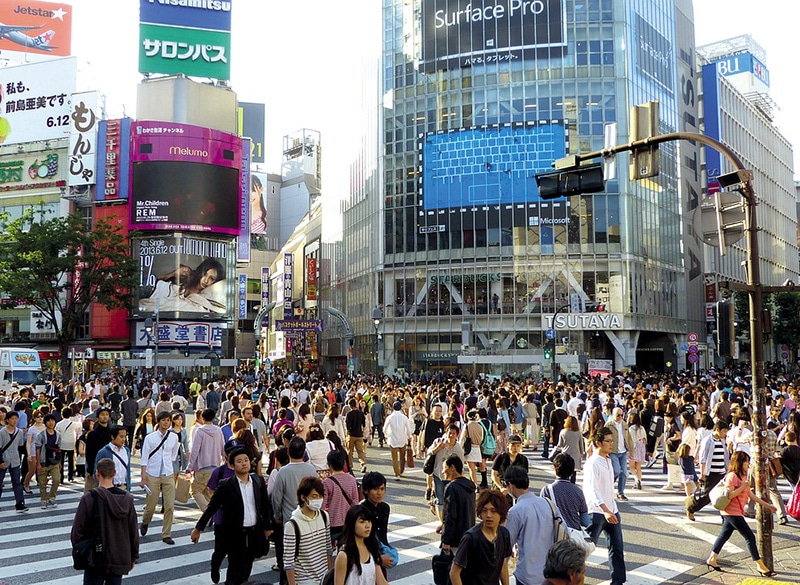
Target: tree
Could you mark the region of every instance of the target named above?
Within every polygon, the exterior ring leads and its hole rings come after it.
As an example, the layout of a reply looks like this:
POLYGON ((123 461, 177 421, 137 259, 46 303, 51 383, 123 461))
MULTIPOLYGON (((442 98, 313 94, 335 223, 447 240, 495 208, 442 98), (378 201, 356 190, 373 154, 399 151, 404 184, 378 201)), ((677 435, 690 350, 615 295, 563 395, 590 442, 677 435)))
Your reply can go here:
POLYGON ((78 328, 91 304, 98 303, 109 310, 129 307, 131 292, 135 288, 138 263, 131 255, 129 238, 121 232, 122 219, 100 219, 89 231, 84 219, 78 213, 56 218, 41 205, 26 210, 20 218, 10 221, 7 215, 0 219, 0 289, 8 298, 8 303, 13 306, 29 306, 38 309, 53 326, 60 351, 62 379, 67 381, 69 373, 69 346, 76 339, 78 328))
POLYGON ((774 331, 775 341, 780 344, 787 344, 791 349, 794 356, 800 344, 800 294, 791 292, 782 292, 774 295, 774 302, 776 309, 776 315, 774 321, 774 331))

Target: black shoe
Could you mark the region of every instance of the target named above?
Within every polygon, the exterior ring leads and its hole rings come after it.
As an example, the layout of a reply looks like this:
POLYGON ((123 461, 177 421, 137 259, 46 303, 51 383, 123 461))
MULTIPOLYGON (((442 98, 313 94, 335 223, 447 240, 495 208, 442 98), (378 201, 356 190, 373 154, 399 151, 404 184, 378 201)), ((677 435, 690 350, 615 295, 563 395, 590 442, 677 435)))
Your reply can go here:
POLYGON ((170 537, 164 537, 166 538, 162 538, 162 542, 169 545, 174 545, 175 543, 175 541, 170 537))
POLYGON ((220 580, 220 573, 219 568, 212 567, 210 573, 211 579, 214 584, 218 584, 220 580))
POLYGON ((140 533, 143 538, 147 533, 149 525, 147 524, 141 524, 140 529, 140 533))
POLYGON ((432 491, 431 489, 427 489, 425 493, 425 500, 429 502, 432 496, 432 491))

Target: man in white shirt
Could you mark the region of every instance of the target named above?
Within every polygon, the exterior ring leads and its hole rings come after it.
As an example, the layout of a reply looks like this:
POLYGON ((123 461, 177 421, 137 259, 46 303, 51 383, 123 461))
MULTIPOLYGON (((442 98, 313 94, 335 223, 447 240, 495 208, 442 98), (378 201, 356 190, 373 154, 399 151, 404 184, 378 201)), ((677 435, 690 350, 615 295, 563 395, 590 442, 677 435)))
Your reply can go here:
POLYGON ((179 448, 178 435, 170 430, 172 424, 170 412, 162 412, 157 418, 158 428, 146 436, 141 449, 142 456, 141 469, 141 486, 147 493, 144 512, 140 529, 141 536, 145 536, 160 496, 163 492, 164 508, 164 515, 162 531, 162 542, 173 546, 174 540, 170 537, 174 511, 175 489, 175 482, 173 468, 173 462, 177 456, 179 448))
POLYGON ((608 554, 611 571, 611 585, 623 585, 626 580, 626 569, 624 557, 623 538, 620 516, 614 494, 614 467, 609 456, 613 450, 614 440, 611 428, 605 427, 598 428, 593 436, 594 454, 587 460, 584 470, 583 489, 589 512, 593 517, 592 523, 588 530, 593 541, 596 545, 601 532, 605 532, 608 545, 608 554))
POLYGON ((393 406, 393 413, 388 416, 385 421, 383 430, 391 451, 393 469, 398 482, 405 470, 406 450, 409 442, 413 435, 414 425, 402 410, 402 402, 396 401, 393 406))

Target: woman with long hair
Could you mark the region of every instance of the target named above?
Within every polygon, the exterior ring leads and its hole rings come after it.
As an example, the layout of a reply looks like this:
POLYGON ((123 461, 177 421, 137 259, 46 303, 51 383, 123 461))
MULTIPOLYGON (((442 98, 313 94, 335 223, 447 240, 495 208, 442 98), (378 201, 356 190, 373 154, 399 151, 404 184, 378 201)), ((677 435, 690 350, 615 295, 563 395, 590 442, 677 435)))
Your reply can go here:
POLYGON ((381 570, 376 569, 380 562, 380 552, 377 539, 370 538, 374 517, 370 510, 364 505, 356 504, 350 508, 346 514, 343 529, 340 552, 336 555, 334 567, 334 585, 389 585, 381 570))
POLYGON ((134 433, 134 452, 141 450, 144 438, 156 428, 156 422, 153 408, 148 408, 142 413, 137 427, 134 433))
MULTIPOLYGON (((238 446, 242 448, 246 451, 251 462, 251 468, 258 476, 263 476, 261 457, 261 453, 256 444, 255 435, 248 428, 241 428, 234 433, 233 438, 238 444, 238 446)), ((243 421, 243 419, 238 419, 233 422, 243 421)))
POLYGON ((571 456, 574 462, 574 470, 570 478, 571 483, 575 483, 577 471, 581 470, 582 466, 582 461, 585 454, 585 442, 579 430, 578 420, 572 416, 568 416, 565 421, 563 429, 560 431, 558 443, 555 448, 557 452, 562 452, 571 456))
POLYGON ((343 418, 340 415, 339 405, 335 403, 331 403, 328 408, 327 414, 323 419, 320 425, 327 438, 330 432, 334 432, 338 435, 339 439, 343 441, 345 437, 345 430, 343 418))
POLYGON ((764 577, 771 577, 777 574, 770 570, 760 557, 755 536, 745 519, 745 506, 749 499, 774 513, 778 510, 775 506, 763 500, 751 491, 748 476, 748 471, 750 464, 750 457, 745 451, 735 451, 731 457, 728 472, 721 483, 729 490, 730 503, 721 513, 723 522, 721 531, 713 545, 711 553, 706 562, 710 570, 718 571, 722 570, 717 563, 719 553, 734 531, 738 531, 745 539, 752 559, 756 562, 758 572, 764 577))
POLYGON ((630 456, 630 464, 631 474, 636 478, 635 489, 642 490, 642 466, 646 457, 646 448, 647 438, 645 430, 641 423, 641 418, 638 412, 634 410, 629 413, 628 420, 628 430, 634 449, 630 456))
POLYGON ((304 402, 298 406, 298 416, 295 422, 295 429, 296 435, 306 440, 308 435, 309 428, 313 424, 314 420, 309 404, 304 402))
POLYGON ((172 424, 172 431, 178 435, 179 445, 178 454, 176 458, 173 462, 173 470, 177 482, 179 472, 185 472, 187 466, 190 451, 189 448, 188 434, 187 430, 184 426, 184 415, 180 413, 176 413, 171 416, 172 424))

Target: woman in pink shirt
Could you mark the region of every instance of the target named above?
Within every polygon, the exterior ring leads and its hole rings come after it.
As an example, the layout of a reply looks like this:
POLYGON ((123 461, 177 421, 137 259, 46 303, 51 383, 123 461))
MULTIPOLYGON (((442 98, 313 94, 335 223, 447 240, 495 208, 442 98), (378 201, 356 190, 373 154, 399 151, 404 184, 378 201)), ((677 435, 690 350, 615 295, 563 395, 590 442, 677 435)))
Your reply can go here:
POLYGON ((765 577, 770 577, 777 574, 768 568, 760 557, 755 537, 745 518, 745 506, 750 499, 763 506, 772 512, 776 512, 776 507, 764 501, 751 491, 748 476, 748 471, 750 464, 750 457, 745 451, 736 451, 731 457, 728 472, 723 480, 724 486, 729 490, 730 504, 721 512, 723 521, 722 529, 713 546, 712 552, 707 560, 707 565, 710 570, 722 571, 717 562, 719 553, 734 531, 738 531, 744 538, 752 558, 756 562, 758 572, 765 577))

